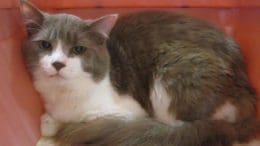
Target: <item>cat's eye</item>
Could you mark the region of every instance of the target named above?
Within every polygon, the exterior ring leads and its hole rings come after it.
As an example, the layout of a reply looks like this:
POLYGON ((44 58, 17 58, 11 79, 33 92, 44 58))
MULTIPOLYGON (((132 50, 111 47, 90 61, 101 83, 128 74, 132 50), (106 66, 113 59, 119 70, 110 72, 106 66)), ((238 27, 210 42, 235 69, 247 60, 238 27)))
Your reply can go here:
POLYGON ((84 53, 87 49, 86 47, 80 46, 76 46, 72 48, 72 52, 76 55, 80 55, 84 53))
POLYGON ((38 44, 41 49, 49 50, 52 49, 52 46, 50 42, 42 40, 41 42, 40 40, 38 44))

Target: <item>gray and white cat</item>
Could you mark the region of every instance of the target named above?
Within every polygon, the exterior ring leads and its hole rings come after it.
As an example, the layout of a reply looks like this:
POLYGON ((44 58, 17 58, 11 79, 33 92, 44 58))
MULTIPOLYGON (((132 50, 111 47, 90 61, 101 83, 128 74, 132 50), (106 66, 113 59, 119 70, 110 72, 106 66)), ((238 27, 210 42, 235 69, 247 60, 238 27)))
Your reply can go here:
POLYGON ((62 146, 75 144, 110 145, 160 145, 165 146, 169 145, 178 146, 229 146, 236 143, 244 143, 254 138, 256 130, 256 95, 248 81, 245 70, 246 68, 238 46, 233 40, 211 25, 203 21, 190 17, 163 11, 150 11, 128 14, 118 18, 118 15, 109 15, 93 20, 83 20, 75 16, 67 14, 49 14, 42 12, 28 2, 22 1, 21 10, 25 20, 28 34, 28 39, 24 41, 23 48, 27 65, 32 75, 34 84, 37 90, 42 96, 44 100, 46 112, 42 117, 41 130, 43 138, 38 142, 37 146, 62 146))

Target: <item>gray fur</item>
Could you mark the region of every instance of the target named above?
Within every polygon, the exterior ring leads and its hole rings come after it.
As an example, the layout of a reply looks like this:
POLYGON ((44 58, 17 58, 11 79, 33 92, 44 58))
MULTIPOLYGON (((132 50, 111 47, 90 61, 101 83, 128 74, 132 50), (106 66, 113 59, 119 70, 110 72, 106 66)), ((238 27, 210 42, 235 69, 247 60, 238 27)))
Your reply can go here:
POLYGON ((97 81, 102 80, 108 71, 114 89, 121 94, 128 94, 138 101, 151 117, 147 119, 139 119, 132 121, 128 121, 115 117, 106 117, 83 123, 69 123, 62 128, 56 137, 59 142, 76 143, 96 145, 152 145, 195 146, 228 146, 235 141, 243 142, 253 137, 256 131, 256 93, 249 83, 246 73, 246 67, 238 45, 230 38, 210 24, 194 18, 164 11, 149 11, 130 14, 120 17, 109 35, 108 40, 99 30, 75 16, 64 14, 58 14, 52 15, 44 14, 36 9, 38 18, 33 21, 27 21, 27 27, 30 39, 25 42, 25 54, 29 68, 35 68, 40 55, 51 52, 40 50, 37 46, 38 40, 48 40, 55 46, 59 39, 67 43, 63 48, 68 56, 74 57, 71 53, 71 47, 79 44, 87 47, 88 51, 81 56, 83 69, 93 75, 93 79, 97 81), (160 78, 163 86, 171 98, 169 113, 176 115, 176 119, 185 122, 183 126, 176 128, 165 125, 154 120, 154 110, 149 98, 155 78, 160 78), (233 124, 223 120, 210 120, 216 109, 228 101, 238 109, 239 116, 233 124))
POLYGON ((59 132, 55 138, 56 140, 65 142, 78 144, 79 143, 85 142, 85 145, 104 145, 110 146, 114 145, 121 146, 186 146, 230 146, 235 139, 238 134, 232 124, 224 121, 202 120, 195 121, 191 123, 187 122, 183 126, 174 128, 169 126, 150 119, 139 119, 132 121, 127 121, 120 118, 108 116, 106 117, 100 118, 86 122, 78 123, 69 123, 65 125, 59 132))
POLYGON ((103 145, 162 145, 185 146, 229 146, 235 141, 246 141, 254 136, 256 132, 256 109, 255 105, 256 95, 254 90, 249 83, 245 71, 246 68, 241 54, 238 45, 230 38, 210 24, 193 18, 168 12, 142 12, 122 16, 117 22, 112 30, 107 44, 111 60, 110 76, 114 86, 120 94, 128 94, 134 97, 146 110, 153 118, 153 109, 149 98, 154 79, 160 77, 163 85, 172 99, 169 110, 169 112, 176 115, 178 120, 186 121, 184 125, 178 128, 173 128, 151 120, 152 119, 142 119, 138 121, 126 122, 119 119, 97 119, 97 121, 84 124, 73 124, 60 132, 59 139, 67 138, 68 141, 90 144, 103 145), (224 121, 211 120, 210 118, 217 108, 225 103, 227 100, 237 107, 239 116, 235 122, 231 123, 224 121))
POLYGON ((108 42, 108 47, 111 58, 111 75, 112 81, 119 92, 131 94, 152 115, 151 103, 149 102, 149 98, 154 79, 160 77, 164 86, 173 99, 169 111, 177 114, 178 119, 186 121, 192 121, 209 117, 217 107, 226 101, 234 102, 239 109, 248 110, 245 114, 242 119, 250 118, 255 116, 255 92, 250 85, 246 76, 243 58, 238 47, 233 40, 217 29, 213 26, 203 21, 193 18, 169 12, 141 12, 127 15, 119 18, 111 33, 108 42), (242 108, 241 104, 244 104, 242 108))
POLYGON ((86 52, 80 56, 76 56, 82 59, 82 66, 85 71, 92 74, 93 78, 97 81, 101 80, 105 75, 108 70, 109 64, 109 57, 106 49, 105 49, 105 36, 97 32, 93 31, 89 25, 79 18, 75 16, 66 14, 59 14, 51 15, 41 12, 40 16, 44 19, 38 22, 37 23, 37 29, 34 26, 35 21, 31 21, 32 18, 26 18, 27 25, 28 35, 30 39, 25 41, 23 46, 25 55, 27 60, 28 67, 32 69, 36 67, 39 60, 39 56, 41 56, 52 52, 52 50, 47 50, 39 49, 38 45, 39 41, 44 40, 51 42, 53 48, 56 46, 58 41, 60 40, 64 43, 63 50, 67 56, 72 57, 76 57, 71 51, 72 47, 81 45, 87 48, 86 52), (34 29, 34 33, 30 32, 34 29))

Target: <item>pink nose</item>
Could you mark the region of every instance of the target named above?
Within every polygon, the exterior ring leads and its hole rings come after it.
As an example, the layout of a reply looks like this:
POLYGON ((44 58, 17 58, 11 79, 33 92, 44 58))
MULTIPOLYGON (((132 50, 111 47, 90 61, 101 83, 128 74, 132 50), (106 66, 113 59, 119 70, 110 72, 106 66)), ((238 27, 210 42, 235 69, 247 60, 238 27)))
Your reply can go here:
POLYGON ((53 67, 58 71, 62 68, 65 67, 65 64, 61 62, 55 61, 56 62, 52 63, 53 67))

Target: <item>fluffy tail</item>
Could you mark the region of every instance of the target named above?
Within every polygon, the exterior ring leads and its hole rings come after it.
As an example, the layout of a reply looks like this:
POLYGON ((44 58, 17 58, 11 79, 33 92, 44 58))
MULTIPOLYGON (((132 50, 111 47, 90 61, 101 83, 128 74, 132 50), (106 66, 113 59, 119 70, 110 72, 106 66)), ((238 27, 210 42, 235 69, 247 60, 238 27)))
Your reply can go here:
POLYGON ((115 146, 131 146, 135 145, 140 146, 231 146, 233 142, 237 141, 239 136, 234 125, 230 123, 223 121, 214 121, 210 120, 206 121, 202 121, 188 122, 179 127, 171 127, 169 126, 150 119, 142 119, 133 121, 129 121, 118 118, 104 117, 105 118, 100 118, 87 122, 67 124, 60 130, 55 138, 59 141, 72 144, 98 145, 115 146))

